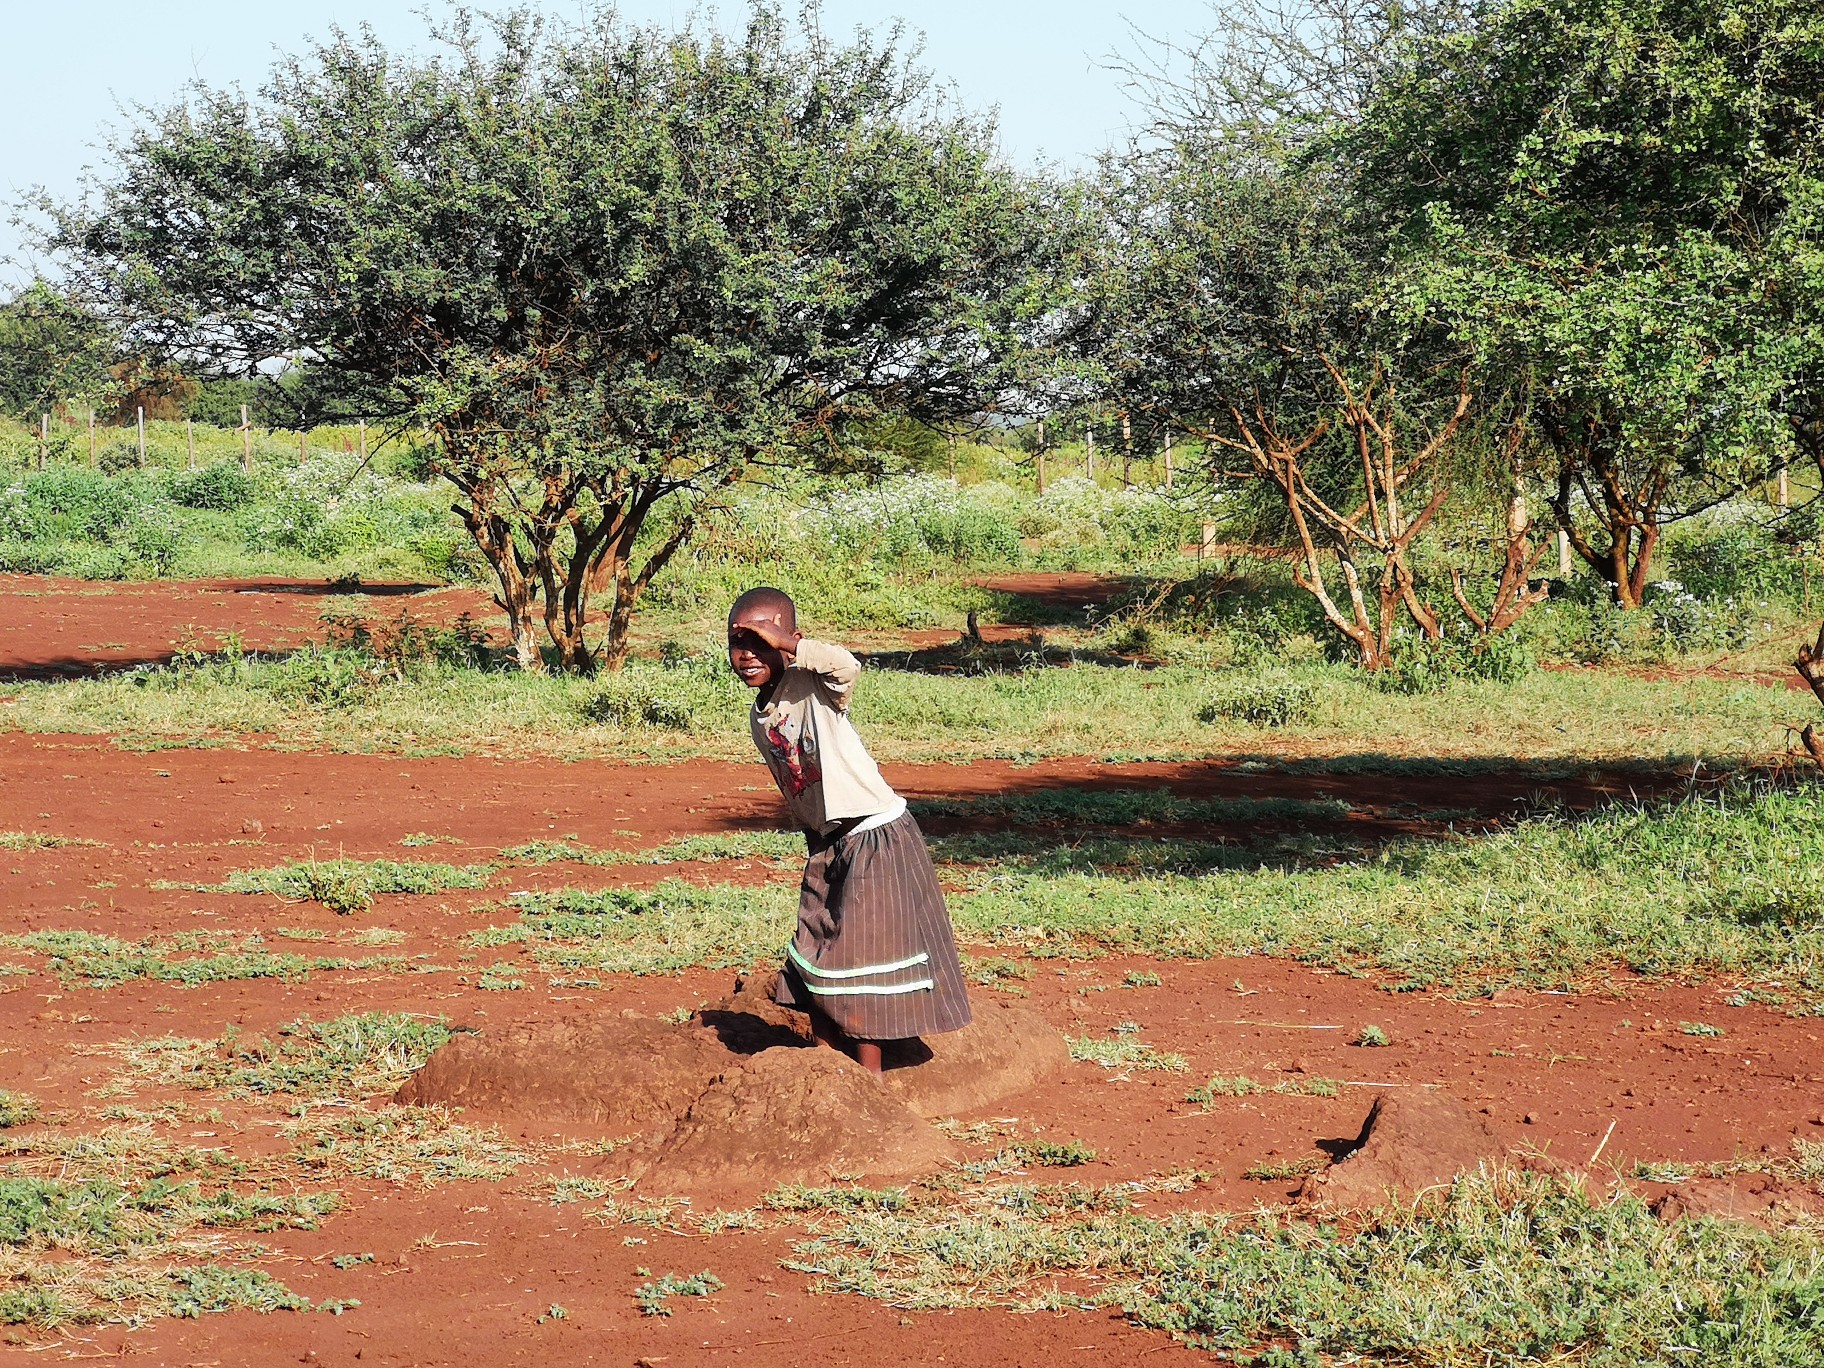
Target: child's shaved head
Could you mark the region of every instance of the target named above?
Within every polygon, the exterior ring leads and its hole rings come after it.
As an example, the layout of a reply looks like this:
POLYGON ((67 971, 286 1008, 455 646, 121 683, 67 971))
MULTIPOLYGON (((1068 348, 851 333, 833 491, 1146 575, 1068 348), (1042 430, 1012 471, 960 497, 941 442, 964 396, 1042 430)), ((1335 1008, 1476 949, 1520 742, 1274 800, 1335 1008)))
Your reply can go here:
POLYGON ((736 599, 729 612, 729 623, 751 614, 776 620, 789 631, 796 631, 795 603, 789 595, 776 588, 760 586, 745 591, 736 599))

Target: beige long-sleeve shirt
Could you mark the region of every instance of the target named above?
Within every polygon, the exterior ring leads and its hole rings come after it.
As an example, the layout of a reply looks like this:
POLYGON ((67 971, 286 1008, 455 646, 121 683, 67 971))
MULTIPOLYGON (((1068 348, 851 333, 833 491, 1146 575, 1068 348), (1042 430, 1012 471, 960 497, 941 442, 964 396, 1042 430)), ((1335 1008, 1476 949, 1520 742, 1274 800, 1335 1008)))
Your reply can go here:
POLYGON ((763 708, 758 697, 749 715, 753 740, 787 802, 794 820, 807 830, 822 833, 841 820, 874 816, 897 806, 901 800, 883 778, 852 725, 847 711, 862 668, 856 657, 842 647, 805 638, 800 641, 794 658, 763 708))

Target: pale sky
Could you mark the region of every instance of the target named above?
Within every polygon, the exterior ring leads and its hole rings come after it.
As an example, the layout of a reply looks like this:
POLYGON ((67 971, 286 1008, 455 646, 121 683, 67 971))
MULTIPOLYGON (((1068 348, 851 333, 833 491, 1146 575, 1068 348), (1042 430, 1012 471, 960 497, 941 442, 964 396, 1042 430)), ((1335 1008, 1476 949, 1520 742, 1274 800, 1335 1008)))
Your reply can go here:
MULTIPOLYGON (((0 79, 0 292, 31 278, 13 218, 13 203, 39 185, 61 198, 74 197, 84 166, 104 166, 108 131, 131 125, 131 106, 170 104, 189 80, 256 88, 278 51, 291 51, 337 24, 352 30, 367 22, 391 49, 412 49, 424 44, 426 0, 291 0, 283 4, 195 0, 189 3, 106 0, 13 0, 6 20, 9 56, 0 79)), ((824 29, 835 36, 900 19, 926 36, 924 63, 955 86, 966 105, 979 111, 998 105, 1003 152, 1015 164, 1030 165, 1044 159, 1079 168, 1126 132, 1136 109, 1105 62, 1110 53, 1136 48, 1129 25, 1158 36, 1184 39, 1213 26, 1207 0, 998 0, 824 0, 824 29)), ((667 0, 622 0, 621 13, 633 22, 675 22, 696 7, 667 0)), ((560 16, 578 13, 577 0, 536 0, 537 6, 560 16)), ((740 19, 746 5, 723 3, 723 23, 740 19)))

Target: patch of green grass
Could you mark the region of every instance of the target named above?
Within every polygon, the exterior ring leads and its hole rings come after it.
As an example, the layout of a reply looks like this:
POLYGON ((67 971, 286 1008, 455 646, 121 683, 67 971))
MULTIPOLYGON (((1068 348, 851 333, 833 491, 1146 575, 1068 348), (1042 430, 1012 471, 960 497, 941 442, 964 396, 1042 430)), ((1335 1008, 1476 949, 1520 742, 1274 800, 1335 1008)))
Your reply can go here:
POLYGON ((1225 871, 1194 877, 1120 878, 1090 873, 982 875, 973 890, 951 900, 952 915, 964 940, 1025 947, 1033 955, 1124 953, 1196 958, 1261 954, 1388 976, 1398 986, 1474 990, 1510 983, 1563 989, 1620 966, 1645 975, 1729 974, 1817 1000, 1824 992, 1824 928, 1810 911, 1824 903, 1824 808, 1814 784, 1787 789, 1740 786, 1666 802, 1611 807, 1585 816, 1546 814, 1492 835, 1446 842, 1413 840, 1391 843, 1375 854, 1317 869, 1225 871))
POLYGON ((912 1201, 908 1188, 872 1189, 852 1186, 814 1187, 786 1185, 769 1192, 763 1199, 763 1205, 771 1210, 789 1212, 835 1211, 840 1212, 865 1211, 895 1211, 907 1208, 912 1201))
POLYGON ((1164 788, 1149 790, 1069 787, 1028 792, 1005 792, 962 798, 920 799, 910 804, 917 815, 980 820, 990 817, 1024 825, 1129 827, 1164 824, 1276 821, 1335 822, 1348 819, 1350 806, 1340 800, 1275 798, 1188 798, 1164 788))
POLYGON ((420 832, 410 834, 400 839, 399 845, 416 848, 436 844, 463 845, 464 841, 460 838, 449 835, 438 835, 420 832))
POLYGON ((325 1118, 322 1114, 284 1129, 284 1137, 299 1142, 289 1158, 314 1177, 342 1179, 354 1177, 396 1181, 415 1181, 426 1186, 457 1180, 493 1181, 512 1175, 533 1157, 508 1143, 496 1130, 460 1125, 441 1109, 391 1106, 374 1111, 354 1111, 325 1118))
POLYGON ((336 1208, 336 1197, 327 1193, 281 1193, 220 1187, 206 1190, 201 1183, 155 1178, 132 1190, 99 1179, 73 1183, 30 1177, 0 1177, 0 1248, 36 1251, 56 1250, 75 1254, 113 1255, 169 1243, 175 1236, 198 1227, 235 1228, 268 1231, 286 1228, 315 1229, 320 1217, 336 1208))
POLYGON ((207 1262, 186 1267, 163 1261, 112 1260, 105 1262, 19 1256, 9 1260, 9 1284, 0 1291, 0 1325, 30 1325, 44 1330, 112 1321, 136 1326, 155 1316, 186 1318, 235 1310, 262 1312, 310 1309, 312 1304, 260 1269, 207 1262))
POLYGON ((99 847, 105 843, 90 839, 70 837, 35 832, 13 831, 0 831, 0 850, 13 851, 41 850, 68 847, 99 847))
POLYGON ((235 871, 224 883, 202 891, 241 894, 269 893, 293 900, 316 900, 340 915, 368 909, 377 894, 429 894, 455 889, 484 888, 493 871, 489 866, 455 866, 443 863, 405 862, 386 860, 363 861, 339 859, 312 861, 261 869, 235 871))
POLYGON ((501 859, 517 863, 540 864, 567 862, 604 867, 716 861, 761 858, 781 860, 803 857, 805 847, 801 835, 764 830, 698 835, 679 838, 648 849, 626 851, 599 849, 569 838, 536 840, 502 850, 501 859))
MULTIPOLYGON (((576 725, 601 690, 597 681, 466 668, 430 668, 363 684, 324 706, 309 661, 235 656, 90 679, 19 685, 0 725, 25 731, 107 733, 135 745, 217 743, 224 737, 258 735, 285 747, 358 752, 749 759, 743 697, 691 672, 635 660, 624 688, 688 704, 689 730, 650 726, 631 716, 625 725, 576 725)), ((1700 675, 1674 680, 1644 679, 1613 670, 1540 671, 1508 685, 1459 682, 1421 701, 1381 692, 1349 666, 1260 667, 1260 677, 1309 679, 1319 690, 1310 719, 1280 729, 1271 761, 1296 755, 1343 757, 1363 767, 1527 756, 1573 763, 1651 757, 1663 768, 1763 760, 1775 751, 1791 711, 1783 692, 1700 675)), ((1247 754, 1260 746, 1260 730, 1243 719, 1199 720, 1210 691, 1210 671, 1196 664, 1144 670, 1082 662, 1005 674, 941 676, 871 668, 857 693, 856 718, 877 757, 896 761, 1118 755, 1189 759, 1247 754)))
POLYGON ((780 887, 697 886, 669 879, 649 889, 567 890, 518 898, 519 921, 470 934, 469 943, 479 948, 526 943, 537 962, 564 970, 587 969, 603 973, 653 974, 691 967, 745 967, 770 954, 778 954, 791 924, 797 890, 780 887))
POLYGON ((167 1037, 116 1044, 110 1051, 126 1059, 134 1076, 141 1081, 197 1089, 225 1089, 233 1095, 281 1094, 317 1101, 367 1096, 389 1090, 424 1063, 452 1034, 445 1023, 401 1013, 366 1013, 315 1022, 303 1017, 278 1029, 272 1036, 250 1036, 232 1029, 217 1041, 167 1037))
POLYGON ((1151 1218, 1116 1198, 1088 1201, 1080 1189, 992 1189, 958 1199, 953 1193, 898 1212, 847 1212, 836 1227, 799 1246, 790 1266, 815 1275, 823 1288, 872 1296, 903 1308, 1118 1308, 1139 1325, 1162 1329, 1204 1350, 1287 1364, 1357 1361, 1516 1367, 1574 1362, 1587 1368, 1638 1368, 1695 1362, 1727 1368, 1818 1362, 1824 1355, 1824 1323, 1816 1313, 1824 1243, 1801 1231, 1772 1234, 1735 1222, 1659 1222, 1634 1197, 1598 1195, 1548 1175, 1484 1172, 1463 1177, 1439 1200, 1373 1213, 1348 1227, 1291 1220, 1269 1211, 1235 1218, 1195 1212, 1151 1218))
POLYGON ((143 978, 192 988, 207 983, 272 978, 290 982, 302 982, 313 970, 349 968, 349 960, 267 952, 253 949, 174 959, 172 952, 201 947, 181 937, 133 942, 81 930, 54 931, 48 930, 0 938, 0 943, 44 955, 49 969, 68 987, 108 988, 143 978))
POLYGON ((669 1316, 672 1310, 666 1303, 668 1298, 675 1296, 708 1297, 725 1285, 713 1272, 706 1270, 689 1276, 668 1273, 635 1289, 634 1298, 643 1316, 669 1316))
POLYGON ((1160 1051, 1132 1036, 1119 1036, 1111 1040, 1066 1036, 1071 1060, 1093 1063, 1108 1069, 1179 1072, 1188 1071, 1189 1063, 1181 1054, 1160 1051))
POLYGON ((1270 1085, 1258 1082, 1245 1075, 1227 1076, 1218 1075, 1188 1092, 1184 1101, 1198 1104, 1207 1110, 1220 1098, 1234 1098, 1267 1093, 1290 1096, 1336 1097, 1340 1086, 1336 1080, 1320 1077, 1288 1077, 1270 1085))
POLYGON ((27 1094, 0 1089, 0 1130, 28 1123, 38 1117, 39 1109, 37 1100, 27 1094))

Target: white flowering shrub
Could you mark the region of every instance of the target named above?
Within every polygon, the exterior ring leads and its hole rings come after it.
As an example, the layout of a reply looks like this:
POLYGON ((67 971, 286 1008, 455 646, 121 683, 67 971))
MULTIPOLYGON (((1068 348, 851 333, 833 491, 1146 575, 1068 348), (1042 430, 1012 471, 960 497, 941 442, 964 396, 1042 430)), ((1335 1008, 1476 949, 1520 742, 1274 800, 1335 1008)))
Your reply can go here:
POLYGON ((0 541, 30 541, 38 535, 39 521, 26 492, 23 482, 15 480, 0 490, 0 541))
POLYGON ((353 453, 328 453, 266 478, 259 497, 244 519, 245 540, 251 550, 290 549, 321 559, 384 544, 411 546, 442 529, 444 520, 430 510, 427 487, 394 483, 365 468, 353 453))
POLYGON ((797 522, 803 536, 847 557, 893 561, 921 561, 939 559, 960 562, 1003 562, 1019 559, 1019 532, 1007 514, 1004 486, 983 486, 986 495, 925 474, 896 477, 875 485, 830 492, 806 509, 797 522))
POLYGON ((1106 489, 1080 476, 1056 480, 1044 494, 1026 504, 1021 516, 1021 533, 1055 547, 1101 546, 1128 555, 1166 554, 1193 538, 1195 516, 1171 494, 1142 488, 1106 489))

